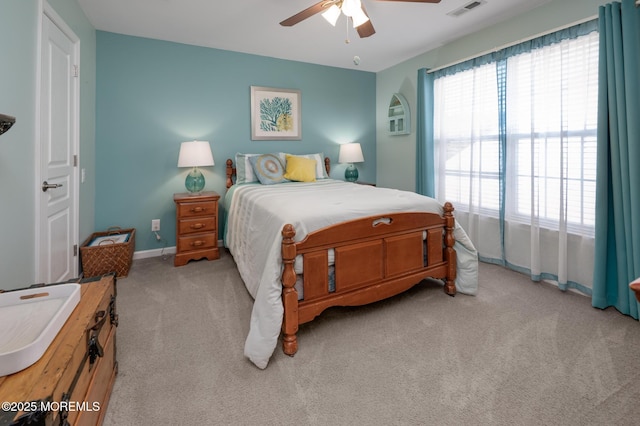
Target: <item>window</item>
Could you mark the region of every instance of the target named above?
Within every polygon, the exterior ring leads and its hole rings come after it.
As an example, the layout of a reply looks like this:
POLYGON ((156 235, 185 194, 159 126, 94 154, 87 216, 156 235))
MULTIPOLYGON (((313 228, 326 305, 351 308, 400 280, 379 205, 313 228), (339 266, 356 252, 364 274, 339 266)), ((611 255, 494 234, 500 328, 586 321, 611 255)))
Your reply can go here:
POLYGON ((508 58, 507 65, 507 193, 512 195, 507 205, 507 219, 528 223, 531 216, 537 217, 543 227, 556 230, 565 219, 567 228, 572 233, 593 235, 595 223, 596 133, 597 127, 597 99, 598 33, 593 33, 508 58))
POLYGON ((592 33, 559 41, 453 74, 435 78, 434 84, 434 137, 436 149, 437 198, 452 201, 457 210, 495 217, 504 214, 504 220, 536 225, 549 229, 566 228, 569 232, 593 236, 595 219, 596 138, 597 110, 598 32, 592 33), (504 112, 505 130, 501 135, 499 116, 504 112), (501 212, 502 199, 505 207, 501 212))
POLYGON ((489 64, 434 81, 435 117, 434 122, 436 138, 436 157, 444 167, 443 174, 438 181, 438 193, 446 193, 446 199, 464 209, 478 209, 487 215, 497 215, 499 208, 499 155, 498 132, 498 103, 495 64, 489 64))

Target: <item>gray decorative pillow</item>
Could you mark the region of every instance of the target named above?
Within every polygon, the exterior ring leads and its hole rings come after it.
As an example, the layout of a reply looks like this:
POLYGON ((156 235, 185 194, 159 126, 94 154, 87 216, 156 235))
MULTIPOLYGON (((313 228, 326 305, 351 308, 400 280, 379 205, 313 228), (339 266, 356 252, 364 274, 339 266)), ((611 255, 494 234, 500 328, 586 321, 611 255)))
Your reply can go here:
POLYGON ((284 178, 285 169, 278 155, 272 154, 262 154, 264 155, 248 157, 255 175, 261 183, 267 185, 288 182, 288 180, 284 178))

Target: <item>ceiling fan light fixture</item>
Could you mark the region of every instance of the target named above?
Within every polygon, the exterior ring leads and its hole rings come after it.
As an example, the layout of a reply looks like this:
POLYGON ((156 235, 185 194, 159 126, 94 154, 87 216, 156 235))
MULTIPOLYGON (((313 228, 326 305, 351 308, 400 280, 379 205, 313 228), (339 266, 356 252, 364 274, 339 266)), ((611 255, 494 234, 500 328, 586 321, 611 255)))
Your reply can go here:
POLYGON ((352 15, 353 27, 356 28, 370 20, 369 18, 361 8, 357 10, 357 12, 352 15))
POLYGON ((336 26, 336 24, 341 12, 340 8, 334 4, 326 10, 328 11, 323 12, 322 15, 332 26, 336 26))
MULTIPOLYGON (((376 32, 366 11, 362 4, 362 0, 321 0, 316 3, 280 22, 280 26, 290 27, 317 14, 322 14, 324 19, 328 21, 335 28, 341 12, 346 16, 352 20, 353 27, 357 29, 358 37, 365 38, 372 36, 376 32)), ((441 0, 378 0, 378 1, 401 2, 430 3, 440 3, 441 0)), ((488 0, 464 0, 473 2, 466 6, 472 8, 471 4, 482 4, 488 0)), ((346 42, 349 43, 348 36, 346 42)), ((640 0, 635 1, 640 3, 640 0)))

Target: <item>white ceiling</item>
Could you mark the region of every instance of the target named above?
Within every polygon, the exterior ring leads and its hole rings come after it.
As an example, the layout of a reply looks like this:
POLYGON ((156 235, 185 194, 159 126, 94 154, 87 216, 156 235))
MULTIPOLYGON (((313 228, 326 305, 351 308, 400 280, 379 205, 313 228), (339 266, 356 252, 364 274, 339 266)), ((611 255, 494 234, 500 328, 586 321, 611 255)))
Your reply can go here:
POLYGON ((468 4, 472 0, 443 0, 437 4, 362 0, 377 32, 371 37, 360 39, 353 28, 347 28, 346 18, 342 15, 334 28, 318 14, 290 27, 279 26, 279 22, 315 4, 317 0, 77 0, 95 29, 117 33, 305 62, 366 71, 377 72, 473 32, 537 7, 551 0, 485 0, 484 4, 457 17, 447 16, 449 12, 468 4), (354 56, 360 57, 360 65, 354 65, 354 56))

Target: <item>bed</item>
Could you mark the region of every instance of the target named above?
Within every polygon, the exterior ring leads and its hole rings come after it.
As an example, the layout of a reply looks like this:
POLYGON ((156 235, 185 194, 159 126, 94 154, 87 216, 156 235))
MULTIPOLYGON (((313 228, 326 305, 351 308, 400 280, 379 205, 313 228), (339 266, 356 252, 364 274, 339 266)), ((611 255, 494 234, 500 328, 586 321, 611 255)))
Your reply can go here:
POLYGON ((227 160, 227 191, 224 201, 226 216, 224 242, 235 261, 241 277, 254 300, 249 332, 245 344, 245 355, 259 368, 266 368, 281 334, 284 354, 292 356, 298 351, 297 333, 299 325, 311 321, 331 306, 356 306, 372 303, 401 293, 427 278, 442 279, 444 292, 452 297, 458 292, 475 295, 477 291, 477 252, 463 230, 455 221, 451 203, 440 205, 436 200, 410 192, 356 184, 329 178, 330 161, 316 153, 313 157, 320 164, 315 181, 266 184, 236 177, 239 169, 244 176, 250 167, 246 157, 236 155, 236 165, 231 158, 227 160))

